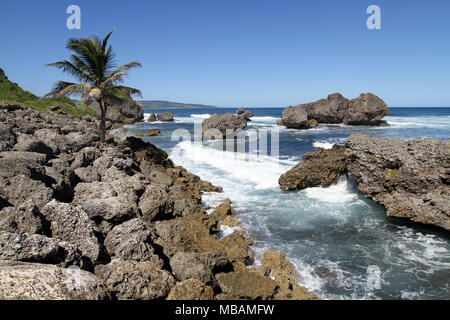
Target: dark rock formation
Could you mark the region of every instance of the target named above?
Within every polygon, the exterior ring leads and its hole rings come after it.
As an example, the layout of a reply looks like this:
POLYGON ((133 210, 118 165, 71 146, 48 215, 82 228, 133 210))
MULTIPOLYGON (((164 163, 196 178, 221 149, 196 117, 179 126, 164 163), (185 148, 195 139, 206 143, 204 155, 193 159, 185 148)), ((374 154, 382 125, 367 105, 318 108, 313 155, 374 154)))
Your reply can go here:
POLYGON ((237 115, 247 121, 251 121, 251 119, 254 115, 254 113, 253 112, 249 110, 245 110, 244 108, 239 108, 236 112, 237 115))
POLYGON ((225 114, 214 114, 209 118, 204 120, 202 124, 202 140, 218 139, 235 138, 238 132, 247 127, 247 121, 243 117, 231 114, 230 112, 225 114))
POLYGON ((280 177, 279 182, 280 188, 284 190, 288 190, 303 189, 311 187, 324 186, 328 186, 337 180, 341 175, 346 174, 347 167, 346 169, 345 147, 336 145, 334 145, 332 149, 329 150, 321 148, 316 148, 314 152, 303 154, 303 161, 298 164, 280 177))
POLYGON ((155 113, 151 113, 147 120, 149 122, 156 122, 157 120, 156 114, 155 113))
MULTIPOLYGON (((143 119, 144 117, 143 109, 143 105, 139 103, 134 101, 130 98, 128 101, 121 101, 123 102, 115 101, 106 101, 107 105, 106 120, 111 122, 113 124, 129 124, 134 123, 143 119)), ((95 107, 94 109, 98 118, 100 117, 100 111, 98 107, 95 107)))
POLYGON ((375 201, 385 207, 387 215, 406 218, 416 222, 438 226, 450 231, 450 196, 448 189, 450 182, 450 142, 427 138, 408 141, 374 137, 366 134, 353 134, 347 141, 345 147, 336 145, 330 150, 318 148, 313 152, 304 155, 304 160, 279 178, 280 188, 287 190, 300 189, 319 186, 328 186, 335 181, 339 176, 348 172, 355 179, 360 193, 366 197, 375 201))
POLYGON ((435 225, 450 231, 450 196, 449 192, 450 176, 450 143, 431 139, 418 139, 408 141, 373 137, 368 135, 354 134, 346 142, 347 163, 348 171, 358 184, 358 190, 365 196, 383 205, 386 209, 387 215, 392 216, 408 218, 416 222, 435 225))
POLYGON ((115 294, 117 298, 122 299, 145 300, 161 299, 167 297, 171 289, 175 284, 175 280, 169 272, 161 269, 149 262, 122 261, 124 260, 113 259, 108 265, 100 265, 95 268, 95 273, 105 284, 109 290, 115 294))
POLYGON ((174 112, 164 112, 162 113, 157 115, 157 119, 158 121, 167 122, 173 122, 174 120, 174 112))
POLYGON ((323 99, 313 103, 303 104, 293 107, 289 107, 284 110, 281 117, 283 125, 289 128, 295 128, 300 129, 312 127, 311 124, 316 125, 316 123, 343 123, 349 125, 378 125, 382 124, 381 119, 388 114, 388 107, 380 98, 370 93, 362 94, 358 97, 352 100, 348 100, 338 93, 328 95, 327 99, 323 99), (307 123, 314 118, 315 122, 307 123))

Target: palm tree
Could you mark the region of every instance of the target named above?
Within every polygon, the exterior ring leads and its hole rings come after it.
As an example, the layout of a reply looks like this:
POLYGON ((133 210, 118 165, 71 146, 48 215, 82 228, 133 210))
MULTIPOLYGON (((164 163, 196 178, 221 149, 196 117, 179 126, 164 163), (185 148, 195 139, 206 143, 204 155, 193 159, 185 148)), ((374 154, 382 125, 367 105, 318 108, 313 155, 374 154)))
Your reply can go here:
POLYGON ((124 82, 129 70, 138 67, 142 67, 139 62, 131 62, 118 67, 115 66, 114 61, 115 56, 110 45, 108 48, 108 41, 113 31, 112 29, 102 41, 96 36, 77 39, 73 38, 68 40, 66 47, 75 53, 70 56, 70 61, 66 60, 48 64, 45 66, 54 66, 77 79, 80 83, 74 83, 62 81, 55 82, 54 89, 46 96, 60 96, 81 95, 83 101, 87 106, 93 99, 97 102, 99 106, 101 114, 100 124, 101 134, 101 142, 105 142, 106 120, 106 115, 108 104, 123 102, 125 96, 128 98, 134 95, 142 96, 141 92, 137 89, 124 86, 119 84, 124 82))

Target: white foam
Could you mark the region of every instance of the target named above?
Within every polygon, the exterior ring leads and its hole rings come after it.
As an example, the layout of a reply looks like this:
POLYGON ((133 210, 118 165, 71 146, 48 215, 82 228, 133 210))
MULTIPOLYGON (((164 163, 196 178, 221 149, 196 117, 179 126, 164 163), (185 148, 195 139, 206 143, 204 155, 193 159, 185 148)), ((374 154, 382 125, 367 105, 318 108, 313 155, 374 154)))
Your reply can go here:
POLYGON ((279 160, 278 158, 269 156, 252 154, 246 154, 222 151, 217 149, 209 148, 198 142, 184 141, 178 144, 172 151, 171 158, 177 163, 184 163, 188 160, 192 161, 198 166, 207 166, 222 171, 226 176, 245 184, 249 184, 256 189, 278 188, 278 180, 280 176, 297 163, 286 160, 279 160))
POLYGON ((207 118, 211 117, 211 114, 191 114, 190 116, 193 118, 207 119, 207 118))
POLYGON ((333 143, 325 142, 315 142, 314 141, 313 146, 316 148, 320 147, 326 149, 333 149, 331 148, 335 145, 333 143))
POLYGON ((353 181, 349 177, 343 176, 334 184, 326 188, 322 187, 318 187, 308 188, 304 190, 305 194, 309 198, 315 199, 326 202, 339 203, 343 203, 353 201, 357 198, 357 193, 353 181))
POLYGON ((241 227, 239 226, 232 227, 226 226, 222 224, 221 226, 221 230, 218 233, 218 235, 219 239, 223 239, 222 238, 227 236, 231 234, 235 231, 237 230, 241 230, 241 227))

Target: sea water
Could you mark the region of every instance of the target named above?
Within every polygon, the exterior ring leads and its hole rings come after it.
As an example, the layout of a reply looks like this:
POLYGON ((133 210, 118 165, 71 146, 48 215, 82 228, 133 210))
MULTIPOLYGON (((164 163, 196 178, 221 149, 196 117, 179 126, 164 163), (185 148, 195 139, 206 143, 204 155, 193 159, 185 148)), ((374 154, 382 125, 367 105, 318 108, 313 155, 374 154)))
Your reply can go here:
MULTIPOLYGON (((177 129, 185 129, 193 133, 194 124, 200 124, 213 113, 235 112, 235 109, 179 109, 173 110, 176 121, 171 123, 156 122, 150 123, 143 122, 128 126, 128 135, 154 128, 161 128, 161 136, 144 138, 167 151, 176 165, 181 165, 202 178, 225 188, 223 193, 208 193, 203 196, 204 204, 214 206, 226 198, 230 198, 240 220, 254 241, 253 249, 256 253, 256 263, 260 263, 263 252, 270 249, 282 251, 294 265, 301 276, 299 283, 309 288, 311 292, 325 299, 450 299, 450 239, 448 233, 435 228, 413 223, 403 219, 386 216, 384 208, 358 194, 355 184, 351 177, 344 177, 328 188, 311 188, 300 191, 283 192, 278 186, 278 177, 300 161, 302 154, 313 151, 315 147, 331 148, 335 144, 344 144, 349 135, 356 133, 367 133, 375 136, 404 139, 430 137, 446 141, 450 135, 450 108, 390 108, 390 115, 384 118, 390 123, 391 127, 379 127, 332 125, 323 125, 307 130, 299 130, 277 127, 276 122, 280 117, 283 108, 249 108, 255 114, 247 129, 279 129, 279 157, 226 151, 214 141, 205 143, 176 140, 171 139, 172 132, 177 129), (373 270, 377 271, 377 285, 373 285, 373 270)), ((145 110, 145 120, 151 112, 160 112, 168 110, 145 110)), ((229 234, 234 229, 224 228, 220 235, 229 234)))

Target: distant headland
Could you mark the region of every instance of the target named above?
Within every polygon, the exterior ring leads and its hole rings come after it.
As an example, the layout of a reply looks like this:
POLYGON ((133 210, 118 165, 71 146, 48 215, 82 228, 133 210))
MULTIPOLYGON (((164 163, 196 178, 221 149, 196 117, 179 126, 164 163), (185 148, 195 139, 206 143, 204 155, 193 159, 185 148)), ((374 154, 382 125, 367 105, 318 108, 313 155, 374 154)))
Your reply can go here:
POLYGON ((144 107, 144 108, 149 109, 172 109, 191 108, 217 108, 217 106, 206 105, 198 104, 182 103, 165 101, 153 100, 149 101, 145 100, 146 101, 138 101, 145 106, 144 107))

